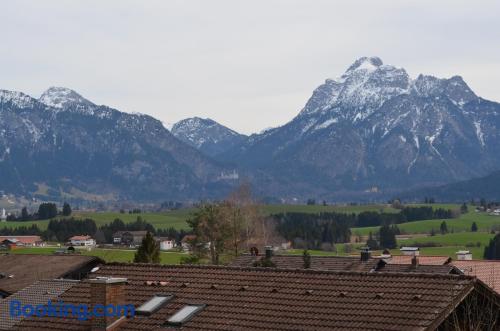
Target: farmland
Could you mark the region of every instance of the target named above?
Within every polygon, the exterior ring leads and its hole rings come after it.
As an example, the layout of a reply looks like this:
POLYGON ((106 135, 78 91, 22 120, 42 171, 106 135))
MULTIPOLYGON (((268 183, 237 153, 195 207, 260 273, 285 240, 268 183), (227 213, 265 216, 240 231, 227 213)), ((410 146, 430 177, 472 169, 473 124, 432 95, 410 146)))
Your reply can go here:
MULTIPOLYGON (((94 248, 91 250, 79 250, 82 255, 96 256, 102 259, 107 262, 132 262, 134 258, 135 250, 113 249, 108 249, 94 248)), ((16 249, 9 252, 16 254, 40 254, 44 255, 53 254, 58 248, 40 247, 41 248, 24 248, 16 249)), ((185 253, 173 252, 161 252, 160 255, 161 263, 166 264, 179 264, 181 257, 186 255, 185 253)))
MULTIPOLYGON (((457 218, 445 220, 449 232, 441 236, 439 229, 442 220, 426 220, 403 223, 398 225, 401 233, 406 235, 407 239, 399 238, 398 245, 421 246, 421 253, 425 255, 454 255, 457 250, 467 249, 473 252, 474 258, 481 258, 486 245, 493 236, 491 230, 500 230, 500 217, 489 215, 485 213, 476 213, 471 205, 468 212, 461 215, 457 218), (478 225, 478 232, 470 232, 473 221, 478 225), (437 235, 430 236, 431 231, 437 235)), ((77 219, 88 218, 95 220, 97 227, 109 223, 118 218, 127 223, 133 222, 139 216, 156 228, 163 229, 171 227, 178 229, 189 229, 186 221, 196 209, 192 208, 165 212, 128 213, 110 212, 97 212, 75 211, 72 216, 77 219)), ((390 213, 395 213, 399 211, 386 204, 377 205, 350 205, 334 206, 312 205, 266 205, 262 207, 262 213, 266 215, 289 212, 317 213, 324 212, 357 213, 365 211, 372 211, 390 213)), ((133 252, 129 251, 120 252, 95 249, 92 253, 111 261, 129 261, 133 259, 133 252)), ((40 221, 18 222, 10 222, 0 223, 0 227, 8 227, 29 226, 36 223, 41 230, 46 229, 49 219, 40 221)), ((351 228, 352 236, 364 239, 371 232, 375 235, 378 231, 378 227, 351 228)), ((312 251, 313 254, 331 254, 348 255, 352 252, 344 252, 344 244, 336 244, 338 253, 318 251, 312 251)), ((459 205, 449 204, 432 204, 432 208, 459 209, 459 205)), ((179 256, 162 254, 162 261, 178 261, 179 256)), ((362 244, 353 244, 354 249, 362 244)), ((299 253, 302 251, 298 250, 291 253, 299 253)), ((426 206, 422 204, 417 205, 410 206, 426 206)), ((398 254, 395 249, 394 254, 398 254)))

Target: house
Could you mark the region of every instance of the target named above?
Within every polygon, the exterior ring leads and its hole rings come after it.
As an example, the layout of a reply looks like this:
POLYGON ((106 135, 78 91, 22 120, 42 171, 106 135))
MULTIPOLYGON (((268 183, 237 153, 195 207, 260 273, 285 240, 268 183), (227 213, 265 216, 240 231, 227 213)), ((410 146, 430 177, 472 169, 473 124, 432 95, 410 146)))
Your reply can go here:
POLYGON ((128 246, 133 245, 137 246, 140 245, 143 239, 146 235, 148 231, 119 231, 113 234, 113 244, 122 245, 126 245, 128 246))
POLYGON ((164 251, 172 249, 175 247, 175 240, 165 237, 156 237, 155 240, 159 243, 160 249, 160 250, 164 251))
POLYGON ((18 240, 14 238, 10 239, 6 239, 0 242, 0 249, 14 250, 15 249, 18 247, 22 246, 18 240))
POLYGON ((183 251, 191 251, 193 242, 196 238, 196 235, 185 235, 181 240, 181 247, 183 251))
POLYGON ((0 236, 0 242, 2 242, 6 240, 10 240, 12 242, 16 242, 16 245, 19 246, 35 247, 36 246, 38 247, 45 246, 45 242, 42 240, 40 236, 36 236, 32 235, 34 236, 0 236))
POLYGON ((2 211, 0 215, 0 221, 2 222, 6 222, 7 218, 7 216, 6 212, 4 208, 2 208, 2 211))
POLYGON ((79 282, 58 296, 58 300, 96 306, 107 304, 121 305, 132 304, 135 308, 135 315, 128 314, 128 318, 107 318, 98 316, 85 320, 69 317, 32 317, 24 319, 16 326, 16 330, 125 330, 355 330, 438 330, 477 329, 487 324, 494 331, 500 324, 500 296, 486 286, 478 278, 462 275, 441 275, 413 273, 377 273, 313 270, 298 270, 266 268, 240 268, 216 266, 158 265, 111 263, 101 266, 90 279, 79 282))
POLYGON ((97 257, 77 255, 49 255, 27 254, 0 254, 0 298, 8 296, 32 284, 38 280, 47 279, 63 278, 68 279, 80 279, 84 277, 95 267, 105 262, 97 257))
POLYGON ((96 241, 90 236, 86 235, 77 235, 79 236, 74 236, 70 238, 69 239, 70 244, 73 246, 94 246, 96 245, 96 241))

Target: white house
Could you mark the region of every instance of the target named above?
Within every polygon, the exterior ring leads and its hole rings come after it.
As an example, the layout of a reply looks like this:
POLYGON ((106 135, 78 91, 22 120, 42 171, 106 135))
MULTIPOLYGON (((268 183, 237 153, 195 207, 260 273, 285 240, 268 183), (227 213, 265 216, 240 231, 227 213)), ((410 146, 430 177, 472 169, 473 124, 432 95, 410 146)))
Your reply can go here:
POLYGON ((167 250, 173 249, 175 246, 175 242, 173 239, 164 237, 159 237, 161 238, 156 238, 156 239, 160 246, 160 250, 164 251, 167 250))
POLYGON ((96 245, 96 241, 90 236, 86 235, 87 236, 80 235, 82 236, 74 236, 70 238, 69 239, 70 242, 72 246, 94 246, 96 245))
POLYGON ((7 218, 6 212, 4 208, 2 208, 2 211, 0 216, 0 220, 1 222, 5 222, 7 218))

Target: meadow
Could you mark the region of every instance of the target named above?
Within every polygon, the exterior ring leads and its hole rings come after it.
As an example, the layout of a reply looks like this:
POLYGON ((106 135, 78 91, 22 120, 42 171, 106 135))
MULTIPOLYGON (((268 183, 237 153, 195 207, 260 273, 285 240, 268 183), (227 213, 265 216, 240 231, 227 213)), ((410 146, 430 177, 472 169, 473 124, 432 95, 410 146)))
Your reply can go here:
MULTIPOLYGON (((107 262, 133 262, 135 250, 111 249, 94 248, 91 250, 77 250, 83 255, 96 256, 107 262)), ((10 251, 8 253, 17 254, 34 254, 49 255, 54 253, 59 248, 47 247, 34 248, 21 248, 10 251)), ((186 256, 186 253, 174 252, 160 252, 161 264, 179 264, 182 256, 186 256)))
MULTIPOLYGON (((410 239, 398 240, 398 245, 421 246, 421 254, 428 255, 445 255, 454 256, 456 251, 465 249, 472 251, 474 258, 482 258, 484 247, 493 236, 490 231, 500 229, 500 216, 492 216, 485 213, 476 213, 471 205, 468 212, 454 219, 445 219, 449 233, 443 235, 439 234, 440 223, 444 220, 427 220, 404 223, 397 225, 403 234, 409 234, 410 239), (473 221, 478 225, 478 232, 470 232, 473 221), (436 235, 424 237, 418 235, 429 235, 433 229, 436 235)), ((134 222, 139 216, 157 228, 163 229, 171 227, 178 229, 189 229, 186 221, 196 209, 191 208, 165 212, 151 212, 136 214, 113 212, 93 212, 75 211, 72 216, 76 218, 91 218, 100 226, 119 218, 127 223, 134 222)), ((374 211, 390 213, 395 213, 399 211, 386 204, 374 204, 370 205, 346 205, 334 206, 312 205, 266 205, 261 208, 264 215, 289 212, 317 213, 324 212, 359 213, 365 211, 374 211)), ((133 260, 133 251, 127 251, 120 252, 96 249, 91 254, 96 254, 106 260, 126 262, 133 260)), ((8 222, 0 223, 0 227, 8 227, 29 226, 36 223, 41 230, 46 229, 49 219, 40 221, 18 222, 8 222)), ((357 249, 361 244, 352 245, 354 252, 346 252, 343 244, 336 244, 337 252, 311 251, 313 255, 344 255, 355 254, 357 249)), ((353 236, 360 236, 364 238, 371 232, 375 235, 378 231, 378 227, 351 228, 353 236)), ((162 253, 162 260, 175 263, 181 257, 171 253, 162 253)), ((433 208, 457 209, 461 206, 454 204, 431 204, 433 208)), ((301 254, 302 250, 293 250, 288 253, 301 254)), ((426 206, 422 204, 414 204, 410 206, 426 206)), ((393 254, 399 254, 399 250, 394 250, 393 254)))

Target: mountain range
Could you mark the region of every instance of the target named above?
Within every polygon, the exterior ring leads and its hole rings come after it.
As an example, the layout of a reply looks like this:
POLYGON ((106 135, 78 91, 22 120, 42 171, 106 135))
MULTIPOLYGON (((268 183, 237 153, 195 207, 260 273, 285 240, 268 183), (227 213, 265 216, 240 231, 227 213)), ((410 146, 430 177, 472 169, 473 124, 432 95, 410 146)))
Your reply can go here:
POLYGON ((224 195, 242 180, 250 181, 258 195, 287 200, 313 198, 330 200, 375 200, 397 195, 405 191, 415 192, 488 175, 500 169, 500 104, 486 100, 476 95, 459 75, 444 79, 426 75, 411 78, 403 68, 385 64, 378 57, 363 57, 355 61, 340 77, 327 80, 316 89, 301 111, 289 123, 246 137, 210 119, 189 118, 176 123, 170 132, 158 120, 146 115, 124 113, 106 106, 98 106, 68 88, 50 88, 37 99, 19 92, 0 90, 0 173, 4 174, 0 187, 5 192, 51 198, 72 197, 76 199, 129 200, 146 200, 218 198, 224 195))
POLYGON ((149 116, 140 114, 127 114, 105 106, 98 106, 69 89, 54 87, 44 92, 40 98, 36 99, 19 92, 0 90, 0 171, 2 175, 0 190, 9 193, 26 195, 47 199, 75 199, 104 201, 123 200, 198 199, 226 194, 233 181, 225 179, 223 175, 235 171, 206 156, 194 148, 178 140, 157 120, 149 116))

